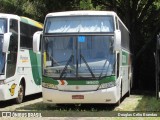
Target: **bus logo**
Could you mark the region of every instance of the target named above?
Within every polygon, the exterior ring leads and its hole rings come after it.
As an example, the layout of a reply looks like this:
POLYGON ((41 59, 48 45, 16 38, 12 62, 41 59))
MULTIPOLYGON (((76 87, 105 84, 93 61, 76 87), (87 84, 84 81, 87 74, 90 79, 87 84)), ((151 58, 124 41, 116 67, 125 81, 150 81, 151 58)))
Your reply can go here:
POLYGON ((12 117, 11 112, 2 112, 2 117, 12 117))
POLYGON ((20 59, 22 63, 30 61, 28 59, 28 57, 25 57, 21 55, 20 58, 20 59))
POLYGON ((86 84, 93 85, 98 85, 99 83, 99 81, 86 81, 86 84))
POLYGON ((14 84, 16 83, 12 84, 10 90, 9 88, 11 96, 13 96, 15 92, 16 84, 14 84))
POLYGON ((61 85, 67 85, 69 83, 65 80, 58 80, 60 86, 61 85))
POLYGON ((60 80, 62 86, 63 85, 65 84, 64 80, 60 80))

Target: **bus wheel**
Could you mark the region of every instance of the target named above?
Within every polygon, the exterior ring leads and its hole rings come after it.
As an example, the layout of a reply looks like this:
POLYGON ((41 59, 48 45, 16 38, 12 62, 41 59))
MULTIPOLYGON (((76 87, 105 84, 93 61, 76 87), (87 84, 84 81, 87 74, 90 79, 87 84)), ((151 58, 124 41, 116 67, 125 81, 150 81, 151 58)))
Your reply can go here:
POLYGON ((129 89, 126 95, 128 98, 130 95, 131 89, 131 85, 129 85, 129 89))
POLYGON ((18 104, 22 103, 24 96, 24 85, 21 83, 20 83, 18 92, 18 96, 15 100, 16 103, 18 104))

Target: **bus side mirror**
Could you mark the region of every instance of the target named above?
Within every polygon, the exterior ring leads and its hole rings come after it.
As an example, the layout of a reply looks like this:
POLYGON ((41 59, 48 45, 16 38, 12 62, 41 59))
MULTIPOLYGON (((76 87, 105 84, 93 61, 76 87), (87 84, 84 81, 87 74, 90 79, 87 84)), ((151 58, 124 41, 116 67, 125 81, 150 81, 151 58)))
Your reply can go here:
POLYGON ((35 32, 33 36, 33 51, 36 53, 40 52, 40 40, 42 33, 42 31, 37 31, 39 32, 35 32))
POLYGON ((114 50, 116 51, 120 51, 121 49, 121 31, 119 30, 115 30, 114 33, 114 50))
POLYGON ((7 53, 9 49, 10 38, 12 34, 13 33, 8 32, 10 33, 5 33, 4 36, 3 43, 3 47, 2 51, 5 53, 7 53))

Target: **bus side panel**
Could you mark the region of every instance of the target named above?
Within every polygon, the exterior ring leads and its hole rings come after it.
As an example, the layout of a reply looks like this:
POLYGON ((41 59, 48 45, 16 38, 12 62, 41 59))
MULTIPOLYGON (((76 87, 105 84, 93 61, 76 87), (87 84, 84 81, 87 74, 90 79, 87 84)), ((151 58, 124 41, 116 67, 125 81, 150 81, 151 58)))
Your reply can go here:
POLYGON ((9 82, 8 82, 5 84, 0 85, 0 101, 3 101, 11 99, 16 98, 18 94, 18 90, 19 80, 20 79, 19 76, 16 75, 12 77, 6 79, 6 81, 11 81, 9 82))
POLYGON ((22 49, 24 50, 20 50, 19 57, 18 71, 20 76, 24 76, 26 86, 24 87, 26 87, 25 90, 25 95, 28 95, 40 92, 42 91, 41 84, 41 80, 39 76, 41 75, 41 71, 40 74, 38 70, 37 72, 37 64, 32 64, 34 63, 33 61, 35 57, 34 55, 32 59, 32 55, 30 55, 30 51, 28 50, 22 49), (37 74, 38 78, 34 77, 36 76, 35 73, 37 74))
POLYGON ((36 85, 41 85, 42 76, 41 71, 41 54, 38 54, 34 53, 31 49, 29 52, 31 62, 32 70, 32 74, 36 85))

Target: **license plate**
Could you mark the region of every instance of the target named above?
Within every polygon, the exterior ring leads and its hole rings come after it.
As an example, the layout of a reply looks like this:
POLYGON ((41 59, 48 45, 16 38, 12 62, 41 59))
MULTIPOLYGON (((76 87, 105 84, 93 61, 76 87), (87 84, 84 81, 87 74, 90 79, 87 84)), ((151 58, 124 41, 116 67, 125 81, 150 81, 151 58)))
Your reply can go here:
POLYGON ((84 99, 84 95, 72 95, 72 99, 84 99))

